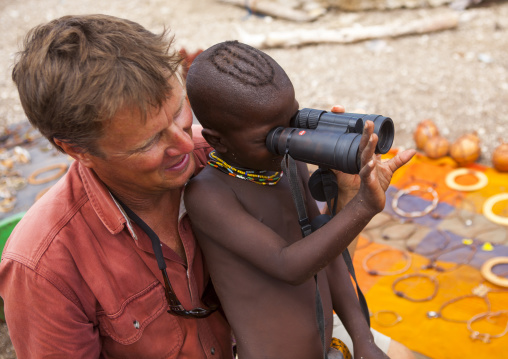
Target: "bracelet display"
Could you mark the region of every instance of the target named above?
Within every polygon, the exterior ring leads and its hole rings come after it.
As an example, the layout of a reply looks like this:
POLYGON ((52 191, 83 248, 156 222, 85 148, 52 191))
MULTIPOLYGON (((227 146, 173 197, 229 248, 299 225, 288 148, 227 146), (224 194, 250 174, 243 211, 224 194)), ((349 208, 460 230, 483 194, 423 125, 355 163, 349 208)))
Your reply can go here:
POLYGON ((454 170, 447 174, 445 181, 446 184, 449 188, 460 191, 475 191, 484 188, 488 183, 488 177, 483 173, 475 170, 463 168, 459 168, 454 170), (466 175, 471 174, 475 176, 479 180, 475 184, 469 185, 461 185, 456 182, 456 178, 460 176, 466 175))
POLYGON ((490 339, 499 338, 505 335, 508 331, 508 319, 507 321, 504 330, 498 334, 482 333, 473 329, 472 327, 473 323, 481 319, 486 318, 487 321, 491 321, 493 317, 498 317, 504 314, 508 314, 508 310, 502 310, 495 312, 490 312, 490 311, 483 313, 477 314, 467 321, 467 328, 471 333, 470 338, 473 340, 480 340, 487 344, 490 343, 490 339))
POLYGON ((439 287, 439 283, 437 279, 428 275, 420 273, 412 273, 414 274, 409 274, 401 277, 395 280, 392 284, 392 289, 396 296, 415 302, 420 302, 429 301, 433 299, 436 295, 439 287), (403 281, 405 281, 411 278, 417 278, 415 277, 423 278, 429 281, 433 284, 434 288, 432 293, 428 296, 423 298, 415 298, 410 296, 403 292, 396 289, 397 284, 403 281))
POLYGON ((429 186, 426 190, 423 190, 421 186, 415 185, 400 190, 396 193, 391 203, 393 209, 395 213, 403 217, 409 218, 422 217, 426 215, 436 208, 438 204, 439 200, 438 194, 434 188, 429 186), (417 211, 407 212, 398 207, 398 202, 401 197, 408 194, 413 192, 417 192, 430 193, 433 197, 432 201, 426 208, 421 211, 417 211))
POLYGON ((493 208, 496 203, 506 200, 508 200, 508 193, 499 193, 501 194, 494 195, 488 198, 484 203, 483 208, 483 212, 484 216, 494 223, 506 226, 508 226, 508 217, 498 215, 493 212, 493 208))
POLYGON ((508 264, 508 257, 494 257, 484 262, 482 266, 480 271, 483 277, 488 281, 493 284, 503 287, 508 288, 508 278, 504 278, 497 275, 493 273, 492 268, 497 265, 502 264, 508 264))

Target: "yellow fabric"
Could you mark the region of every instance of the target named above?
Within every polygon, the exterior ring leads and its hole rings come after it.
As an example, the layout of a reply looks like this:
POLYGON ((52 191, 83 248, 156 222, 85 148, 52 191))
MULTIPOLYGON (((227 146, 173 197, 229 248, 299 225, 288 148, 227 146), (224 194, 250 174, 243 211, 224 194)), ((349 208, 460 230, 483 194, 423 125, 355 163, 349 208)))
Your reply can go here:
MULTIPOLYGON (((508 192, 508 174, 498 172, 493 169, 474 164, 470 168, 484 172, 490 181, 486 187, 477 191, 460 193, 472 202, 476 213, 475 222, 483 227, 490 226, 495 230, 484 237, 498 240, 492 243, 480 245, 475 256, 475 265, 463 265, 452 271, 441 273, 431 270, 423 270, 421 266, 429 262, 425 256, 411 253, 412 265, 406 272, 397 275, 377 276, 370 275, 361 267, 364 257, 373 251, 389 246, 404 248, 401 241, 381 239, 375 231, 366 232, 361 236, 354 258, 355 267, 358 280, 367 300, 371 312, 382 311, 393 311, 402 317, 400 322, 387 327, 372 318, 372 327, 382 333, 431 358, 439 359, 452 358, 468 359, 505 357, 508 346, 508 334, 500 338, 493 338, 489 344, 470 338, 471 333, 467 328, 466 323, 456 323, 437 318, 427 318, 427 311, 438 311, 445 302, 464 295, 471 294, 473 289, 485 281, 480 272, 477 264, 495 255, 495 251, 506 250, 507 228, 488 221, 482 214, 482 204, 489 197, 497 193, 508 192), (396 296, 392 289, 393 282, 404 275, 418 272, 436 276, 439 283, 437 294, 434 299, 422 302, 415 302, 396 296)), ((418 154, 414 159, 394 176, 392 183, 396 190, 416 180, 431 182, 443 201, 453 206, 457 203, 453 201, 445 181, 446 174, 457 167, 453 160, 446 158, 438 160, 432 160, 418 154)), ((447 306, 444 310, 444 316, 466 321, 474 316, 487 310, 485 302, 477 298, 468 298, 447 306)), ((405 261, 396 251, 386 251, 368 260, 369 266, 384 270, 395 270, 404 267, 405 261)), ((432 286, 427 282, 414 278, 400 283, 396 288, 413 297, 427 297, 432 291, 432 286)), ((492 305, 492 311, 504 310, 508 309, 508 288, 502 288, 486 283, 492 291, 487 295, 492 305)), ((460 238, 472 236, 471 228, 455 223, 450 218, 434 219, 436 227, 449 231, 460 238)), ((502 332, 508 319, 508 314, 500 317, 494 322, 474 322, 474 330, 496 334, 502 332)), ((423 238, 427 232, 424 227, 416 233, 415 237, 423 238)), ((506 216, 506 205, 494 209, 500 214, 506 216)), ((469 178, 461 178, 459 183, 464 184, 473 180, 469 178)), ((384 212, 389 211, 389 198, 387 198, 387 207, 384 212)), ((393 152, 384 157, 390 157, 393 152)))

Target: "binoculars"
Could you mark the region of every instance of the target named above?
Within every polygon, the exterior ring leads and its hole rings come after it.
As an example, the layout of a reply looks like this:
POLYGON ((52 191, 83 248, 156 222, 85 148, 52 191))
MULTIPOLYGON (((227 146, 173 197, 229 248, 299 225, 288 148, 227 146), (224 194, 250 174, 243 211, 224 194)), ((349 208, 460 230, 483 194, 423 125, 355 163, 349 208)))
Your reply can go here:
POLYGON ((379 154, 387 153, 391 147, 394 139, 394 125, 391 118, 373 114, 336 113, 313 109, 305 108, 298 111, 291 120, 290 127, 278 127, 271 130, 266 138, 266 146, 270 152, 279 155, 283 155, 287 153, 296 160, 317 165, 322 168, 339 170, 351 174, 357 174, 360 170, 360 159, 359 146, 365 122, 369 120, 375 123, 374 132, 379 137, 375 152, 379 154))

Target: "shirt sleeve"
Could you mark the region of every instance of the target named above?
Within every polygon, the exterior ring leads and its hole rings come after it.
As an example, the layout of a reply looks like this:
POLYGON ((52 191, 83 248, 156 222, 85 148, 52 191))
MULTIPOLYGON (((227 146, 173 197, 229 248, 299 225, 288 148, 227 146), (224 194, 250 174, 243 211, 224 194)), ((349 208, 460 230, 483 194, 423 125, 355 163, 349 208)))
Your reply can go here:
POLYGON ((14 260, 6 259, 0 264, 0 292, 4 300, 5 315, 12 343, 19 359, 28 358, 100 358, 101 346, 98 328, 88 319, 83 310, 66 296, 45 276, 14 260))

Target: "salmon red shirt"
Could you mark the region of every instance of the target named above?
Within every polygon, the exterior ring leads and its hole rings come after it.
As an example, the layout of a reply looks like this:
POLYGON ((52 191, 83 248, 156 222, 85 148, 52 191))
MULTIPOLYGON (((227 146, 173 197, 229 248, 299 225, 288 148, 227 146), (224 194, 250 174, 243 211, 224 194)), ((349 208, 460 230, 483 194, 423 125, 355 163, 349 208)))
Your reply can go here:
MULTIPOLYGON (((14 230, 5 247, 0 264, 0 295, 4 300, 7 325, 18 358, 187 358, 192 359, 232 358, 231 331, 224 317, 218 312, 205 319, 187 319, 168 314, 162 277, 148 236, 122 213, 105 186, 91 170, 74 161, 65 176, 45 195, 31 207, 14 230)), ((171 284, 182 305, 187 309, 203 306, 200 300, 209 277, 204 266, 204 260, 191 231, 190 222, 181 205, 178 228, 186 253, 188 265, 168 247, 163 244, 163 251, 171 284)), ((195 154, 197 170, 205 165, 210 148, 202 138, 195 136, 195 154)))

